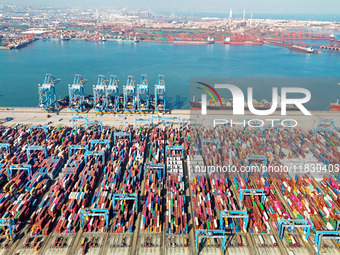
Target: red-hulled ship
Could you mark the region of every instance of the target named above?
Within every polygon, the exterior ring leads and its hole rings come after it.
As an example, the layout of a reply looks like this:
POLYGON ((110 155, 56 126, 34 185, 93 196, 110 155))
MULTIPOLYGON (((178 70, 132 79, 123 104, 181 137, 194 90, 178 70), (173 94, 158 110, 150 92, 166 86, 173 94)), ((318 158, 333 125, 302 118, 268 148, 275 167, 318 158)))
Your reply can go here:
POLYGON ((331 103, 331 109, 329 110, 334 111, 340 111, 340 99, 338 98, 336 103, 331 103))

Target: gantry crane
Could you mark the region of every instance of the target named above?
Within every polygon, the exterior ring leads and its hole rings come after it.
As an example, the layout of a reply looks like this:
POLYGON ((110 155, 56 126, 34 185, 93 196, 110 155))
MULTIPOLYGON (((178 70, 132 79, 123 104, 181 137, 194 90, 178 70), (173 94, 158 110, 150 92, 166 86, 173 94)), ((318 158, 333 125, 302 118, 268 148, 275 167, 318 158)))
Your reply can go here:
POLYGON ((81 75, 77 74, 75 74, 74 81, 72 85, 69 84, 68 89, 69 87, 69 107, 71 110, 72 111, 77 112, 81 112, 84 110, 85 106, 84 102, 85 98, 84 91, 84 86, 83 86, 86 82, 87 80, 81 78, 81 75))
POLYGON ((100 209, 84 208, 86 209, 82 209, 80 214, 81 224, 81 228, 84 229, 85 225, 85 218, 94 217, 101 217, 100 220, 105 220, 105 230, 107 233, 109 222, 109 210, 107 209, 100 209))
POLYGON ((37 107, 43 110, 43 111, 50 112, 57 108, 57 99, 55 89, 55 84, 56 84, 61 80, 55 78, 50 74, 46 74, 45 76, 44 83, 42 84, 38 84, 39 102, 39 107, 37 107))
POLYGON ((9 232, 9 233, 8 237, 11 242, 13 242, 15 237, 15 224, 14 219, 13 219, 4 218, 0 219, 0 225, 1 227, 5 227, 8 228, 9 232))
POLYGON ((249 220, 249 215, 248 215, 246 210, 223 210, 225 211, 220 211, 220 228, 226 230, 227 230, 227 226, 233 233, 234 229, 234 226, 233 228, 234 222, 233 220, 243 220, 243 224, 242 228, 244 233, 248 232, 247 231, 249 220))
POLYGON ((244 205, 243 203, 244 201, 244 196, 250 195, 248 196, 260 196, 261 202, 263 204, 265 203, 266 195, 265 191, 264 190, 254 189, 241 189, 239 190, 239 194, 240 206, 242 210, 244 205))
POLYGON ((123 87, 124 95, 124 113, 135 113, 136 105, 136 94, 134 80, 132 75, 129 75, 127 81, 126 85, 123 87))
POLYGON ((147 75, 143 74, 142 75, 140 84, 137 84, 137 112, 140 113, 148 113, 149 111, 149 87, 147 79, 147 75))
POLYGON ((163 75, 159 75, 157 84, 155 86, 155 97, 154 101, 155 107, 155 113, 165 113, 166 101, 166 93, 165 86, 164 77, 163 75))
POLYGON ((105 92, 106 98, 106 111, 109 112, 117 113, 119 109, 119 93, 118 82, 119 82, 115 75, 111 75, 110 78, 108 86, 106 88, 106 94, 105 92))
POLYGON ((26 172, 27 175, 29 179, 29 181, 32 177, 32 166, 29 164, 22 164, 24 165, 18 164, 12 164, 14 165, 10 165, 7 170, 8 179, 11 180, 13 176, 12 177, 13 171, 22 171, 26 172))
POLYGON ((105 112, 106 104, 105 94, 106 86, 106 81, 103 75, 99 75, 97 83, 97 85, 93 85, 94 104, 94 108, 97 113, 101 113, 105 112))

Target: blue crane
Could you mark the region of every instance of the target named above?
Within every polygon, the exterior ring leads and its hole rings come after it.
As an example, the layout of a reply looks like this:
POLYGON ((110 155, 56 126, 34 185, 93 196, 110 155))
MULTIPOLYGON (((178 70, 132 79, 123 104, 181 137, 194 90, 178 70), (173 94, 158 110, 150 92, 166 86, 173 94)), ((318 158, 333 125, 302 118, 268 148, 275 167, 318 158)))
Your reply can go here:
MULTIPOLYGON (((133 200, 134 202, 134 206, 137 211, 138 202, 138 198, 137 194, 113 194, 112 197, 112 204, 113 212, 115 207, 116 200, 133 200)), ((116 213, 114 212, 114 218, 116 213)))
POLYGON ((83 151, 81 150, 85 151, 88 150, 87 146, 75 145, 70 145, 69 148, 69 156, 70 158, 72 154, 73 155, 75 152, 79 151, 83 151))
POLYGON ((217 238, 222 239, 222 254, 225 254, 225 250, 227 234, 226 231, 222 230, 197 230, 196 229, 195 234, 196 253, 197 254, 199 254, 199 246, 200 242, 199 237, 207 239, 209 238, 211 239, 215 239, 217 238))
POLYGON ((119 109, 119 91, 118 82, 119 82, 115 75, 111 75, 109 80, 109 84, 107 85, 105 93, 106 99, 105 108, 106 106, 106 112, 108 112, 117 113, 119 109))
POLYGON ((311 226, 308 222, 308 220, 300 219, 290 219, 286 220, 279 220, 279 225, 278 236, 281 243, 284 235, 284 232, 285 228, 293 228, 299 227, 304 229, 304 233, 306 234, 304 242, 305 241, 307 244, 309 233, 310 235, 311 226))
POLYGON ((181 158, 185 157, 184 156, 184 151, 183 146, 166 146, 166 156, 168 155, 168 151, 170 151, 170 156, 171 154, 171 152, 173 151, 177 152, 175 151, 180 151, 181 153, 181 158))
POLYGON ((243 200, 244 196, 248 195, 253 196, 260 196, 261 198, 261 203, 264 204, 266 196, 266 194, 264 190, 254 189, 241 189, 239 190, 239 194, 240 206, 242 210, 243 208, 243 200))
POLYGON ((137 112, 140 113, 148 113, 149 111, 149 87, 146 74, 144 74, 141 76, 141 80, 140 84, 137 84, 137 112))
POLYGON ((124 113, 135 113, 136 107, 136 90, 133 77, 132 75, 129 75, 125 86, 123 86, 124 102, 124 113))
POLYGON ((85 222, 85 217, 104 217, 106 224, 106 232, 107 232, 109 224, 109 210, 107 209, 94 209, 86 208, 82 210, 81 211, 80 215, 81 221, 81 228, 84 229, 85 222))
POLYGON ((93 85, 94 104, 94 106, 95 112, 100 113, 101 113, 105 112, 106 108, 106 99, 105 92, 106 94, 107 81, 103 75, 99 75, 98 80, 96 85, 93 85))
POLYGON ((144 173, 146 174, 149 170, 154 171, 152 170, 156 171, 158 179, 161 180, 165 175, 165 164, 148 164, 146 169, 148 170, 144 173))
POLYGON ((10 144, 4 143, 0 143, 0 150, 4 150, 3 149, 5 150, 7 154, 11 153, 10 144))
POLYGON ((10 165, 7 169, 8 179, 11 180, 12 178, 13 171, 18 171, 22 170, 26 172, 30 181, 31 177, 32 179, 32 166, 29 164, 22 164, 24 165, 16 164, 12 164, 14 165, 10 165))
POLYGON ((0 219, 0 226, 3 227, 7 227, 9 229, 9 233, 10 241, 13 241, 15 236, 15 224, 14 219, 13 219, 4 218, 0 219))
POLYGON ((40 129, 44 130, 45 136, 47 133, 47 125, 33 125, 29 127, 29 131, 30 133, 35 129, 40 129))
POLYGON ((330 239, 337 240, 338 243, 340 243, 340 231, 338 230, 324 230, 322 231, 317 231, 315 232, 314 243, 314 247, 318 255, 320 255, 321 245, 323 239, 330 239))
POLYGON ((87 119, 86 123, 86 126, 88 130, 91 124, 94 125, 97 129, 100 135, 101 131, 102 133, 103 125, 101 121, 89 121, 87 119))
MULTIPOLYGON (((115 208, 116 200, 120 201, 124 201, 129 200, 134 201, 134 204, 132 209, 133 211, 137 211, 138 209, 138 198, 137 194, 113 194, 112 197, 112 203, 113 213, 113 217, 117 217, 116 212, 114 209, 115 208)), ((129 228, 129 231, 131 232, 134 230, 131 228, 129 228)))
POLYGON ((102 157, 102 165, 106 163, 105 162, 106 156, 104 151, 91 151, 87 150, 84 155, 86 165, 88 161, 88 157, 92 156, 96 157, 96 163, 98 157, 102 157))
POLYGON ((69 108, 74 112, 81 112, 84 110, 85 106, 85 102, 84 85, 85 84, 87 80, 86 79, 82 79, 81 75, 77 74, 75 74, 74 80, 72 85, 68 84, 69 96, 69 108))
POLYGON ((45 159, 48 155, 48 153, 46 147, 40 146, 28 146, 28 148, 26 149, 27 157, 28 161, 30 156, 31 151, 33 151, 40 150, 44 152, 45 159))
POLYGON ((165 86, 164 77, 163 75, 159 75, 157 84, 155 86, 155 97, 154 101, 155 107, 155 113, 165 113, 166 109, 166 90, 165 86))
POLYGON ((331 132, 334 128, 335 130, 335 124, 334 120, 330 119, 323 119, 318 121, 317 128, 316 127, 313 131, 313 134, 316 135, 317 131, 322 132, 331 132))
POLYGON ((131 133, 121 132, 115 132, 114 135, 114 143, 116 143, 116 138, 119 137, 129 137, 129 141, 131 142, 131 133))
POLYGON ((55 85, 61 80, 55 78, 50 74, 46 74, 45 76, 44 83, 42 84, 38 84, 39 104, 38 108, 42 109, 42 110, 47 112, 51 112, 57 108, 57 98, 55 90, 55 85))
MULTIPOLYGON (((220 228, 224 229, 225 231, 227 226, 224 223, 224 219, 244 219, 244 227, 243 231, 246 232, 247 232, 248 225, 249 221, 249 215, 248 215, 246 210, 235 210, 237 211, 231 210, 225 210, 220 212, 220 228)), ((233 226, 231 225, 228 227, 232 230, 233 230, 233 226)))
POLYGON ((96 145, 101 144, 105 144, 107 149, 109 150, 110 148, 110 141, 108 140, 92 140, 91 143, 91 150, 93 150, 96 145))

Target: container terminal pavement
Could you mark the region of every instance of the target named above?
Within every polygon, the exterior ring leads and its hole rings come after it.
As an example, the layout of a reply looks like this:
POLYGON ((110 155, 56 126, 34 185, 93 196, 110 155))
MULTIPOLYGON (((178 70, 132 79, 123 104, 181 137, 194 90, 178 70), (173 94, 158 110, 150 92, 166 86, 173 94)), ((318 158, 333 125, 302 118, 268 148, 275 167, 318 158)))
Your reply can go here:
POLYGON ((336 127, 315 130, 283 129, 226 128, 221 126, 211 129, 191 125, 181 126, 175 125, 127 126, 119 130, 115 127, 96 125, 64 127, 19 124, 11 127, 0 126, 0 157, 1 161, 0 192, 0 254, 216 254, 339 254, 340 192, 339 172, 336 168, 340 162, 340 130, 336 127), (315 165, 326 168, 334 167, 334 171, 328 170, 317 178, 313 175, 270 172, 249 174, 242 172, 213 172, 197 171, 197 165, 201 168, 212 165, 233 166, 239 169, 244 165, 255 166, 261 165, 272 166, 295 164, 315 165))

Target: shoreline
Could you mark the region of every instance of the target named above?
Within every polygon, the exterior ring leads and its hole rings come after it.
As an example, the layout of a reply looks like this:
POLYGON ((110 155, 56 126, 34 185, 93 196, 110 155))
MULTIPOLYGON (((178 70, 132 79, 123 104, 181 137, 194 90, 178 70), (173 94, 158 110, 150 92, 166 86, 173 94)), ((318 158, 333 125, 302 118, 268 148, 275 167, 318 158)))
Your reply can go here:
MULTIPOLYGON (((207 123, 209 126, 213 119, 222 119, 231 120, 235 122, 241 122, 245 119, 254 119, 266 121, 275 119, 282 120, 295 119, 298 123, 297 128, 310 129, 316 127, 319 120, 324 119, 333 119, 336 127, 340 127, 340 116, 339 112, 331 111, 312 111, 312 116, 305 116, 296 111, 288 112, 286 116, 281 116, 280 111, 268 116, 259 116, 253 115, 247 110, 244 115, 240 116, 237 115, 233 116, 231 111, 223 111, 223 115, 218 111, 211 111, 205 116, 200 115, 200 111, 187 109, 172 109, 171 113, 161 114, 130 114, 120 113, 114 114, 110 113, 98 114, 92 108, 90 111, 81 113, 75 113, 67 108, 62 109, 58 112, 48 113, 34 107, 0 107, 0 124, 6 126, 12 126, 17 124, 30 125, 35 125, 72 126, 72 117, 87 117, 89 121, 101 121, 104 126, 114 126, 116 127, 125 126, 129 124, 135 125, 135 119, 150 119, 157 116, 172 117, 184 119, 196 118, 199 123, 207 123), (7 117, 13 118, 12 120, 6 121, 7 117)), ((141 122, 137 125, 143 125, 147 122, 141 122)), ((174 125, 178 125, 178 121, 174 121, 174 125)))

